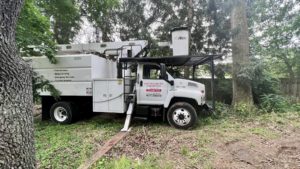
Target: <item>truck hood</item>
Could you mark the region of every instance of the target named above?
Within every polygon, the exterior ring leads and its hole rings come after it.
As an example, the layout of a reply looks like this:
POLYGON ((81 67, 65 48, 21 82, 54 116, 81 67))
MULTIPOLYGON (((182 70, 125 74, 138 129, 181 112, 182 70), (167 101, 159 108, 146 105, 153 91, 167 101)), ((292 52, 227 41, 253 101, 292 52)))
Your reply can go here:
POLYGON ((205 86, 202 84, 201 83, 190 80, 182 79, 174 79, 174 83, 175 89, 184 89, 191 90, 200 91, 198 92, 203 91, 204 93, 205 89, 205 86))

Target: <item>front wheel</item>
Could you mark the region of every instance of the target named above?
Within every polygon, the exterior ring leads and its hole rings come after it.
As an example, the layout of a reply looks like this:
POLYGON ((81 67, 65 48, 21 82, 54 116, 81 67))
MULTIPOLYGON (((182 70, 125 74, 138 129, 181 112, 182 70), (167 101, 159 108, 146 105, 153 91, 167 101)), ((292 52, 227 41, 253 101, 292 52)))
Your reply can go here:
POLYGON ((72 107, 71 103, 67 102, 58 102, 54 104, 53 104, 50 110, 50 116, 52 120, 52 121, 63 124, 67 124, 71 123, 75 112, 74 111, 73 107, 72 107))
POLYGON ((193 127, 194 127, 197 122, 198 117, 195 109, 192 105, 186 102, 176 102, 178 103, 174 103, 169 109, 167 113, 167 118, 170 125, 176 128, 181 129, 189 129, 193 127))

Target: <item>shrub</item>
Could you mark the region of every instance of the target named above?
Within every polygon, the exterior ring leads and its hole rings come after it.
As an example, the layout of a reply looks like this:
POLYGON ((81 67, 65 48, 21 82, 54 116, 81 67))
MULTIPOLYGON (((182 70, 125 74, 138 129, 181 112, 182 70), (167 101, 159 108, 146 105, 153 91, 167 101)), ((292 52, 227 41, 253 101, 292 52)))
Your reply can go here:
POLYGON ((288 100, 288 99, 280 95, 272 94, 266 94, 262 95, 260 100, 261 100, 260 106, 263 111, 266 112, 285 112, 289 110, 293 107, 288 100))
POLYGON ((216 116, 214 117, 220 117, 225 115, 225 116, 229 114, 231 113, 229 112, 232 112, 230 105, 222 103, 223 102, 216 102, 215 113, 216 116))
POLYGON ((293 111, 296 111, 300 113, 300 103, 296 103, 298 104, 294 104, 292 107, 293 111))
POLYGON ((257 60, 252 60, 252 64, 254 68, 254 69, 252 73, 251 85, 252 87, 253 99, 255 104, 259 104, 263 101, 261 99, 263 95, 275 94, 279 94, 279 79, 275 78, 270 72, 269 74, 268 66, 264 62, 257 60))
POLYGON ((248 117, 255 114, 258 110, 257 109, 254 105, 250 105, 245 103, 240 103, 236 105, 235 105, 233 109, 233 110, 235 114, 236 115, 244 117, 248 117))

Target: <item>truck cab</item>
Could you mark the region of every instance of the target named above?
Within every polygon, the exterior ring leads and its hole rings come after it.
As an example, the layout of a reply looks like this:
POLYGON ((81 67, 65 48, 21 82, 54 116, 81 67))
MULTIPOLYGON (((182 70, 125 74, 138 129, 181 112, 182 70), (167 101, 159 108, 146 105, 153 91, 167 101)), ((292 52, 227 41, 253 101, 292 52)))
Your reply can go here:
POLYGON ((152 64, 142 63, 144 64, 139 64, 138 69, 136 88, 137 92, 137 104, 158 105, 163 105, 166 109, 170 104, 173 98, 184 98, 187 100, 192 100, 198 105, 196 106, 201 106, 205 104, 205 86, 202 84, 191 80, 181 79, 174 78, 167 72, 164 64, 152 64))
POLYGON ((197 111, 201 109, 205 104, 205 87, 203 84, 190 80, 173 78, 166 70, 166 65, 164 64, 142 62, 137 64, 136 81, 135 85, 136 93, 136 107, 147 107, 147 111, 155 111, 161 113, 162 116, 168 120, 169 124, 177 128, 187 129, 195 125, 197 121, 197 111))

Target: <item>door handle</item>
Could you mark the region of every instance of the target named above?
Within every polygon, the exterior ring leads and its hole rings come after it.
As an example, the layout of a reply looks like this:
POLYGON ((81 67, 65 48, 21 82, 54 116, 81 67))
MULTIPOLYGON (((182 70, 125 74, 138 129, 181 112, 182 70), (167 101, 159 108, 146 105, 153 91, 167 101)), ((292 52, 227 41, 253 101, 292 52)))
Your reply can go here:
POLYGON ((143 81, 140 81, 140 86, 143 86, 143 81))

